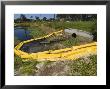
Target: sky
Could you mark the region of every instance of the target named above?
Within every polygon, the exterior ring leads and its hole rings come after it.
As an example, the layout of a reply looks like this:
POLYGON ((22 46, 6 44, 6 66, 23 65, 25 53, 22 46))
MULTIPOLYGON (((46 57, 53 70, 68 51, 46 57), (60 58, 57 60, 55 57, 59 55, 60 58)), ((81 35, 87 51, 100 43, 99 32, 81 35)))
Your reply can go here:
MULTIPOLYGON (((35 16, 39 17, 41 19, 44 17, 48 18, 46 19, 53 18, 54 18, 54 14, 23 14, 28 18, 30 18, 32 15, 35 20, 35 16)), ((20 18, 20 15, 22 14, 14 14, 14 19, 19 18, 20 18)))

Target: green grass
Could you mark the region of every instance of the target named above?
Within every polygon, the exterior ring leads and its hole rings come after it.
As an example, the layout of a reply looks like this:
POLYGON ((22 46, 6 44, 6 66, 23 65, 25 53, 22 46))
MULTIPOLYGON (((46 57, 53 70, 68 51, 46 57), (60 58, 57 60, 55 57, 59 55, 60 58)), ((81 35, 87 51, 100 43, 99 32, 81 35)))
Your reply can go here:
POLYGON ((80 36, 75 37, 77 38, 72 38, 61 42, 61 45, 62 43, 65 47, 69 47, 83 44, 90 42, 91 42, 89 38, 84 37, 80 36))
POLYGON ((49 27, 53 28, 57 30, 69 28, 79 29, 87 31, 90 31, 94 29, 96 30, 97 25, 96 27, 97 23, 95 19, 94 21, 72 21, 68 22, 64 21, 55 21, 51 22, 47 21, 42 21, 32 22, 28 22, 18 23, 14 23, 18 26, 22 26, 35 27, 40 27, 42 24, 49 27))
POLYGON ((78 29, 86 31, 91 32, 92 29, 95 29, 96 31, 96 24, 95 26, 96 22, 97 21, 76 21, 72 22, 74 21, 68 22, 59 22, 56 21, 48 23, 45 25, 55 29, 62 29, 71 28, 78 29))
POLYGON ((97 75, 97 55, 93 55, 93 56, 88 57, 86 61, 85 58, 81 58, 79 59, 74 61, 74 62, 70 64, 71 70, 71 75, 73 76, 77 75, 78 76, 91 76, 89 75, 93 76, 97 75))
POLYGON ((30 22, 16 23, 14 23, 18 26, 27 26, 31 33, 29 34, 31 35, 35 38, 36 37, 40 37, 46 35, 47 32, 52 30, 53 28, 55 32, 56 31, 63 29, 63 30, 67 28, 79 29, 82 30, 90 32, 95 32, 97 28, 97 24, 95 19, 94 21, 72 21, 68 22, 64 21, 52 21, 54 22, 44 21, 30 22), (43 28, 40 26, 43 25, 43 28), (48 30, 49 29, 51 30, 48 30))
MULTIPOLYGON (((30 60, 26 61, 25 61, 21 58, 15 55, 14 58, 14 69, 16 73, 16 70, 18 74, 16 75, 30 76, 35 75, 36 71, 37 71, 37 67, 35 66, 39 63, 43 63, 41 62, 39 62, 35 60, 31 61, 33 60, 29 61, 30 60)), ((52 61, 46 60, 48 61, 43 61, 45 66, 53 62, 54 61, 52 61)))
POLYGON ((37 61, 23 61, 20 57, 16 56, 14 58, 14 68, 16 72, 17 70, 19 74, 17 75, 29 75, 27 76, 31 75, 34 75, 37 69, 36 66, 37 63, 40 63, 37 61))
POLYGON ((21 67, 20 66, 19 72, 24 75, 34 75, 36 71, 36 66, 35 68, 36 62, 30 62, 26 63, 28 62, 22 64, 24 65, 21 67))
POLYGON ((15 26, 26 27, 28 27, 32 24, 29 22, 23 22, 21 23, 15 23, 15 26))
POLYGON ((67 47, 70 47, 74 45, 77 45, 79 41, 79 40, 78 36, 77 38, 75 38, 63 41, 62 44, 67 47))
POLYGON ((41 31, 43 30, 38 27, 29 27, 28 30, 30 30, 30 35, 35 38, 44 36, 45 34, 46 36, 45 32, 41 31))
POLYGON ((14 56, 14 68, 17 69, 21 67, 23 63, 22 59, 20 57, 16 56, 14 56))

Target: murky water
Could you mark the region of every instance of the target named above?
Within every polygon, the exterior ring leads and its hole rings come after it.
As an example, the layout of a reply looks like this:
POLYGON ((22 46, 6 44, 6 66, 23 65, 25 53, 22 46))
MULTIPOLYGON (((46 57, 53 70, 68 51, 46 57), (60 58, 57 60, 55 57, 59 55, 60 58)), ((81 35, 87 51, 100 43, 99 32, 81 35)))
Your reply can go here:
POLYGON ((33 53, 46 51, 50 50, 59 49, 59 41, 55 42, 57 41, 53 41, 49 42, 47 39, 44 39, 40 40, 34 41, 24 44, 21 48, 21 50, 29 53, 33 53))

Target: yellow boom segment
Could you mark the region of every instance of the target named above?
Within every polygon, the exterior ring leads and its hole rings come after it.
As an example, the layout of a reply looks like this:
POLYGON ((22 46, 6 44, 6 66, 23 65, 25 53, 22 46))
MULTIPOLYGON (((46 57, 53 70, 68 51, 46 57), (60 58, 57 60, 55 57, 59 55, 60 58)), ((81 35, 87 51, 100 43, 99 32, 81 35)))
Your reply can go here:
POLYGON ((20 50, 20 49, 23 45, 24 44, 28 43, 29 42, 37 40, 36 41, 39 39, 47 38, 54 35, 54 36, 61 35, 62 35, 63 30, 56 32, 54 32, 46 36, 34 39, 29 39, 31 40, 24 41, 18 44, 14 49, 14 53, 23 59, 30 60, 48 60, 52 61, 61 60, 73 60, 77 59, 81 57, 87 56, 95 54, 97 54, 97 42, 95 42, 91 43, 78 46, 73 46, 70 48, 61 49, 57 50, 50 50, 42 52, 32 53, 27 53, 20 50))

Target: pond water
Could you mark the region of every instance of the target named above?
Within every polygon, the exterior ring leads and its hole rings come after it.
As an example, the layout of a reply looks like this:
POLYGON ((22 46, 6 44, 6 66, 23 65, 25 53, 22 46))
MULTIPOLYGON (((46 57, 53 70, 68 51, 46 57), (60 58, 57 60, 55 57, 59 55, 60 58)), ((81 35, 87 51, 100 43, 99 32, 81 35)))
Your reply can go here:
MULTIPOLYGON (((38 39, 40 40, 30 42, 25 44, 20 48, 21 50, 29 53, 33 53, 45 51, 52 50, 57 49, 55 50, 59 49, 60 42, 63 40, 58 40, 50 41, 49 43, 48 39, 38 39)), ((60 48, 62 48, 61 45, 60 48)))
POLYGON ((32 38, 32 35, 31 37, 29 33, 30 33, 29 29, 28 31, 26 27, 15 27, 14 30, 14 36, 21 41, 28 40, 32 38))
POLYGON ((47 44, 42 43, 44 44, 40 43, 41 42, 47 42, 46 38, 45 40, 40 40, 34 41, 24 44, 21 48, 21 50, 29 53, 33 53, 43 51, 49 50, 49 46, 51 45, 47 44))

